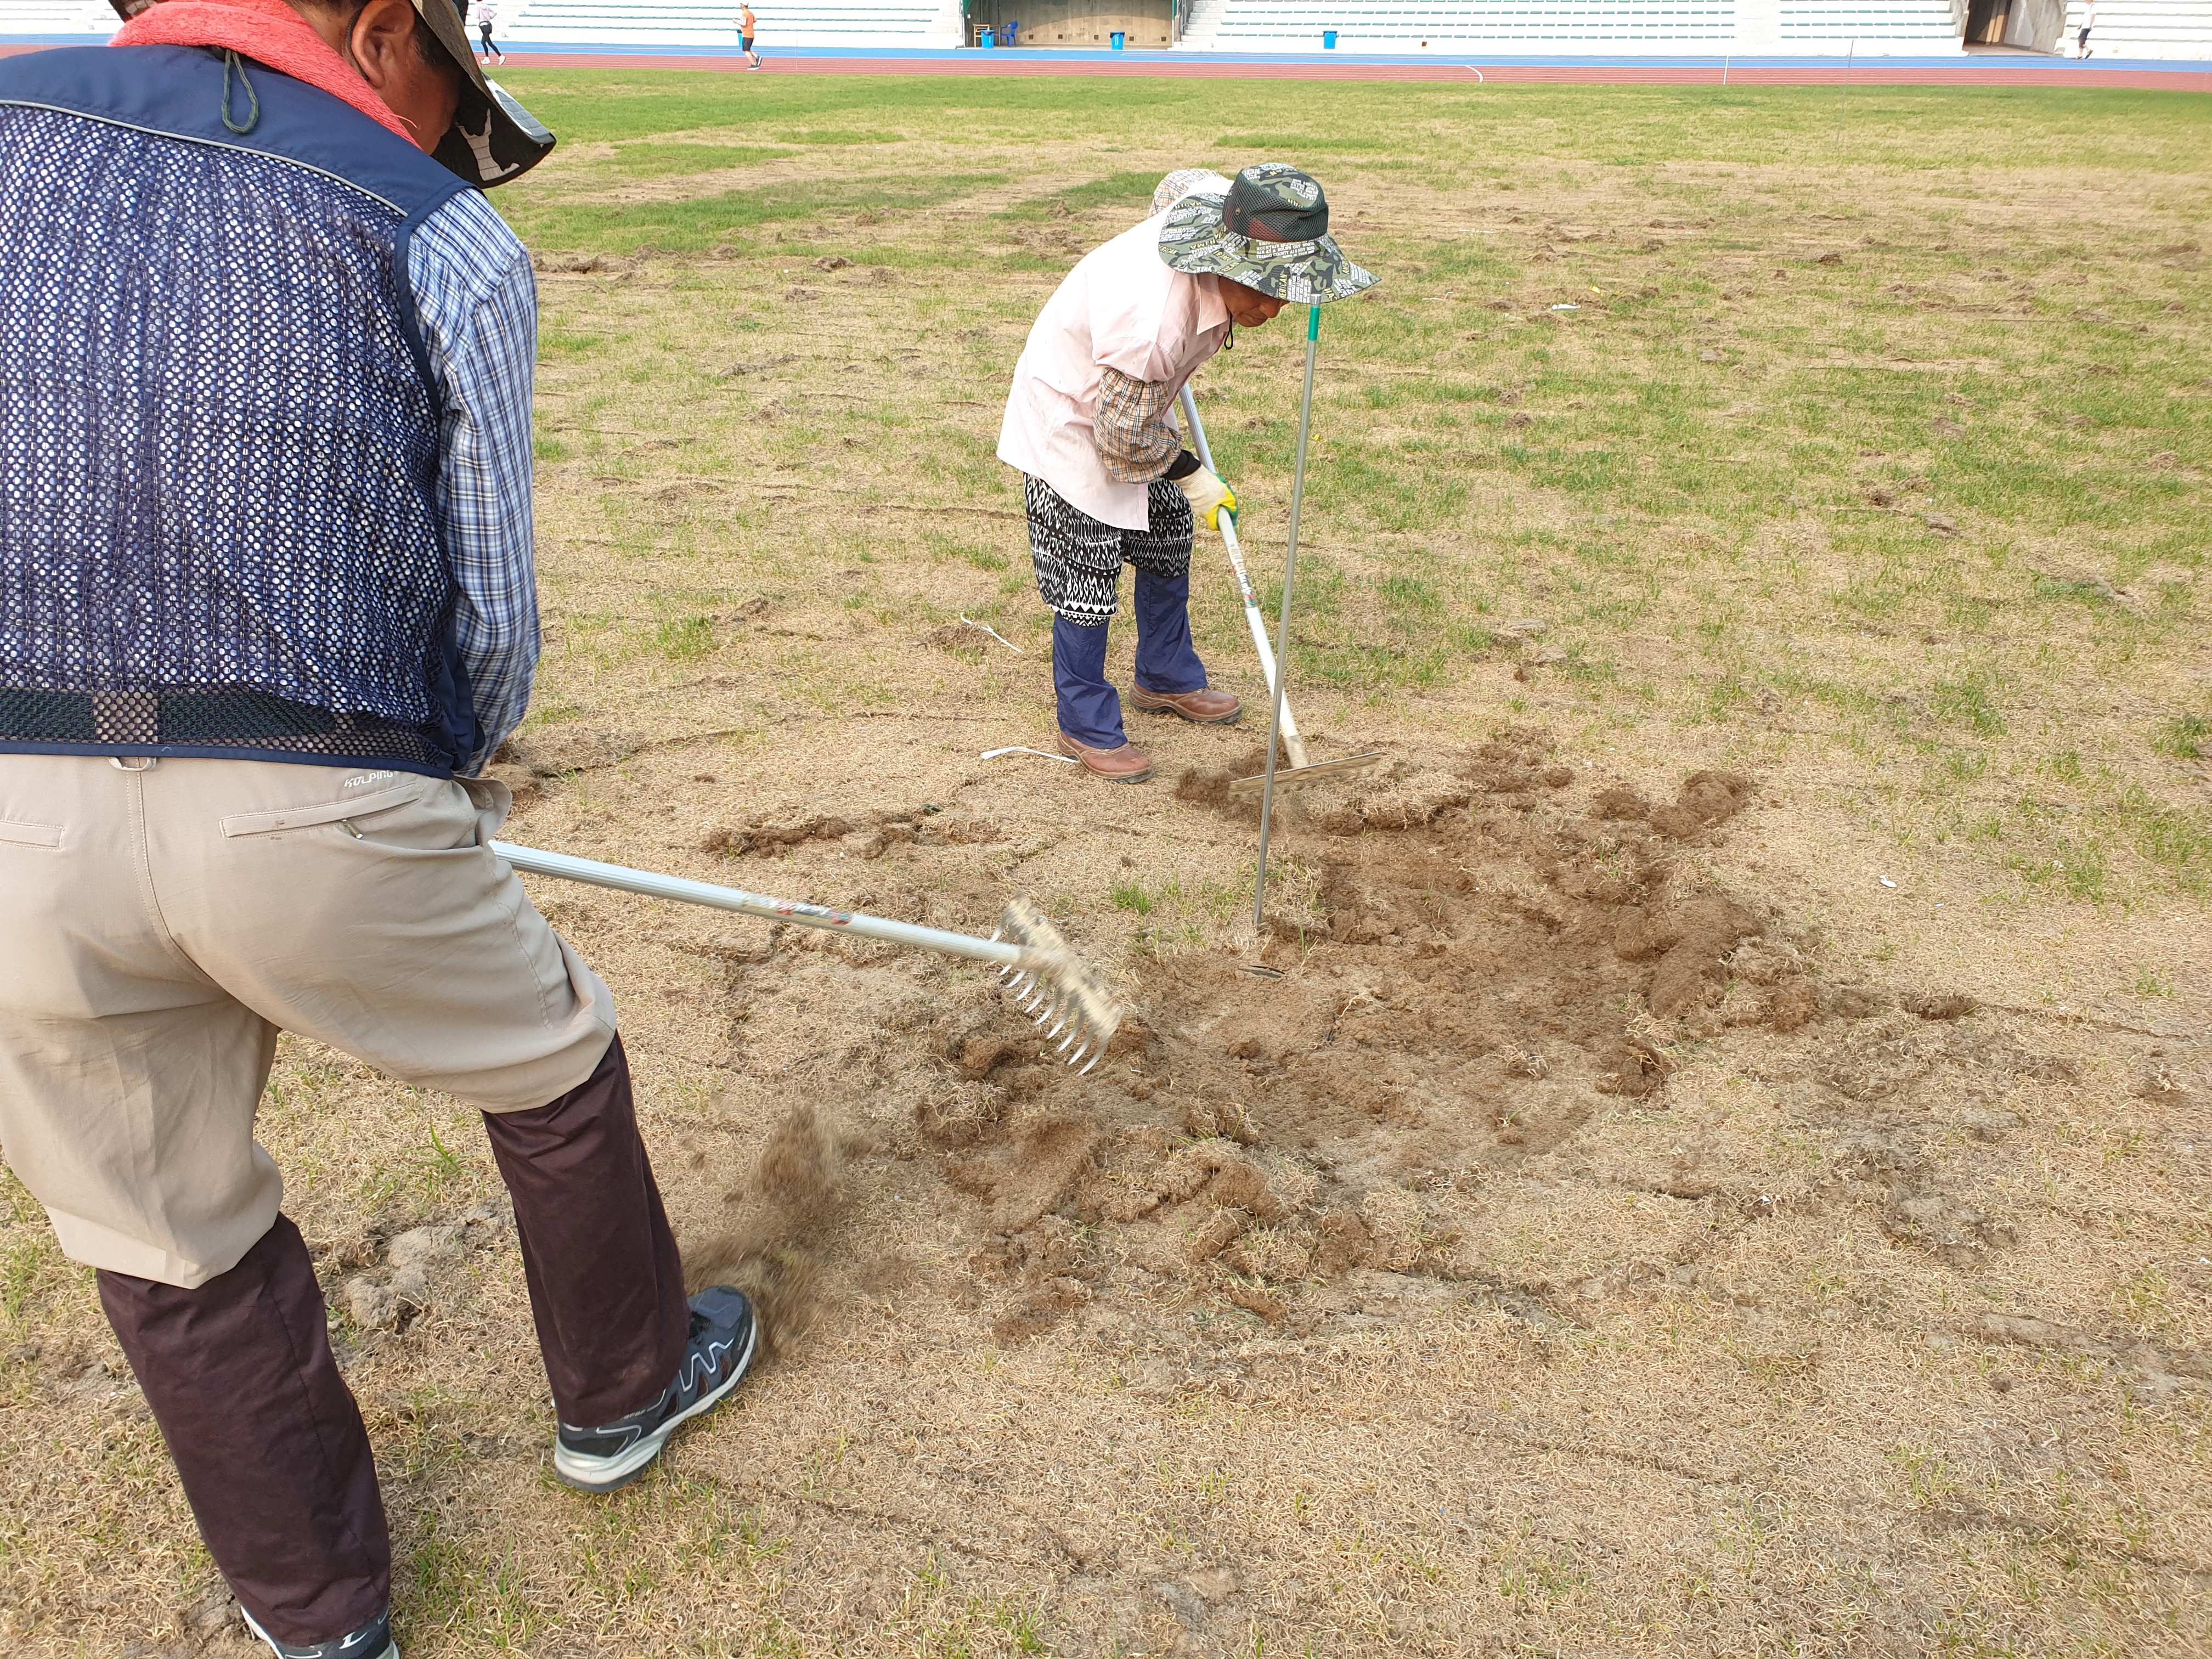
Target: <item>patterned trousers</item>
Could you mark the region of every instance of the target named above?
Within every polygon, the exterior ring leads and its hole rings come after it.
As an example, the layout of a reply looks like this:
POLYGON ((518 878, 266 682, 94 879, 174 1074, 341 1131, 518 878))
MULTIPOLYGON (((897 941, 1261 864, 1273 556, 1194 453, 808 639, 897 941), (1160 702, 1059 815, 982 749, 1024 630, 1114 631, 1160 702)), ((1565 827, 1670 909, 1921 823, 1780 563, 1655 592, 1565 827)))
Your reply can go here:
POLYGON ((1187 577, 1193 549, 1194 520, 1188 500, 1176 483, 1153 481, 1148 490, 1149 530, 1127 530, 1109 525, 1073 506, 1039 478, 1024 474, 1024 499, 1036 581, 1042 599, 1060 617, 1081 626, 1102 626, 1117 613, 1121 568, 1126 562, 1141 574, 1171 578, 1187 577))
POLYGON ((1113 749, 1127 742, 1118 694, 1105 677, 1109 623, 1117 611, 1121 565, 1135 566, 1134 601, 1138 637, 1134 669, 1136 684, 1150 692, 1182 693, 1206 687, 1206 672, 1192 644, 1188 613, 1188 574, 1195 523, 1188 501, 1178 487, 1164 480, 1151 484, 1148 502, 1151 529, 1133 532, 1109 526, 1075 507, 1040 480, 1024 475, 1024 492, 1036 579, 1041 596, 1054 611, 1054 662, 1058 720, 1061 732, 1093 748, 1113 749))

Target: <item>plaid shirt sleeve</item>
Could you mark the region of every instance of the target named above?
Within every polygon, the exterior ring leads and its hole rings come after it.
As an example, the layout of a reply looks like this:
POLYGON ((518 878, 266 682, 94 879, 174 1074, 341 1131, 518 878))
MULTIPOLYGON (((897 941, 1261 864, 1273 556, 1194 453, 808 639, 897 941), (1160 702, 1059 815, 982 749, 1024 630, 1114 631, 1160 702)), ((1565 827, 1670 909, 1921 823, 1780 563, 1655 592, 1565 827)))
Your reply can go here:
POLYGON ((457 645, 482 732, 481 747, 461 763, 464 775, 476 775, 524 717, 540 649, 533 553, 532 412, 537 337, 537 297, 529 255, 497 212, 473 189, 456 196, 423 221, 410 240, 408 271, 429 357, 444 402, 437 510, 459 594, 453 621, 457 645))
POLYGON ((1176 400, 1176 389, 1164 382, 1142 381, 1109 367, 1102 368, 1102 385, 1093 420, 1095 446, 1107 473, 1123 483, 1148 483, 1165 477, 1182 448, 1181 435, 1168 417, 1176 400))

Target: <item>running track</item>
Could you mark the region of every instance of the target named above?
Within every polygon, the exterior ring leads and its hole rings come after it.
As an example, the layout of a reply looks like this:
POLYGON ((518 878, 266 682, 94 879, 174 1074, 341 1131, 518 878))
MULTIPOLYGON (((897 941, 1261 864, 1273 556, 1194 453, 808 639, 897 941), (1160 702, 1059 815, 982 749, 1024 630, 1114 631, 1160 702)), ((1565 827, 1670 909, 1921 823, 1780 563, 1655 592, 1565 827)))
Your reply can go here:
MULTIPOLYGON (((2060 87, 2212 91, 2212 61, 2120 60, 2103 64, 2021 55, 1865 58, 1849 61, 1832 58, 1536 58, 1489 59, 1479 56, 1109 52, 1025 48, 989 52, 953 49, 799 48, 777 53, 771 45, 763 74, 1048 76, 1473 82, 1525 82, 1668 86, 1762 85, 2060 87)), ((716 49, 608 46, 518 47, 507 58, 513 67, 736 72, 744 70, 743 58, 716 49)), ((0 57, 51 46, 93 44, 97 36, 0 37, 0 57)))

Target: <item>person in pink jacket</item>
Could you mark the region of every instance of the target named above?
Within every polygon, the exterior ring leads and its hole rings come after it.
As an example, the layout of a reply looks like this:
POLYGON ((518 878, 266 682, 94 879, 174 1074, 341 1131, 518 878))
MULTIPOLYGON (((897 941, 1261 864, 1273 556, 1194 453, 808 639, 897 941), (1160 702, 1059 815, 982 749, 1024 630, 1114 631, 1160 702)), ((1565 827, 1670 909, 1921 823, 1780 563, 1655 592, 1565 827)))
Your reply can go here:
POLYGON ((1187 599, 1195 519, 1212 528, 1237 504, 1227 484, 1185 449, 1171 414, 1180 388, 1205 361, 1233 343, 1234 331, 1270 322, 1286 303, 1316 304, 1359 293, 1376 280, 1347 259, 1328 234, 1328 207, 1319 183, 1284 163, 1260 163, 1230 180, 1206 172, 1171 174, 1156 198, 1154 216, 1085 256, 1062 282, 1035 323, 1016 368, 998 448, 999 458, 1022 472, 1034 571, 1041 598, 1054 611, 1054 662, 1060 751, 1111 782, 1144 782, 1152 763, 1125 736, 1119 696, 1104 675, 1108 625, 1118 609, 1121 566, 1133 565, 1138 638, 1133 697, 1136 708, 1206 723, 1234 722, 1243 711, 1237 696, 1212 686, 1191 641, 1187 599))

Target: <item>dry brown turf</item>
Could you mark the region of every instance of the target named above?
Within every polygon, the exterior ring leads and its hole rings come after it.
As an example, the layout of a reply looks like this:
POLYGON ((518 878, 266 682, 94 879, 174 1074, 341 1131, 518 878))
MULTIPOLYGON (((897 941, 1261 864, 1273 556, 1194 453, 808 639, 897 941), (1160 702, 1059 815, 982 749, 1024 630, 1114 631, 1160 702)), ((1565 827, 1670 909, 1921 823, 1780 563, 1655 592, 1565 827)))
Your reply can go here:
MULTIPOLYGON (((2178 1655, 2212 1642, 2206 1390, 2212 1382, 2212 1011, 2203 459, 2212 425, 2200 100, 1888 93, 1840 112, 1826 94, 1239 88, 1233 115, 1190 88, 523 75, 516 82, 573 141, 505 205, 544 256, 538 510, 548 653, 532 720, 503 757, 517 841, 963 928, 1030 893, 1127 997, 1132 1018, 1090 1078, 1048 1066, 978 972, 951 962, 550 883, 536 897, 616 988, 653 1152, 696 1277, 732 1277, 760 1295, 774 1342, 754 1382, 630 1492, 594 1502, 550 1477, 548 1405, 495 1173, 469 1113, 288 1040, 261 1120, 331 1298, 334 1337, 375 1437, 400 1558, 394 1594, 408 1655, 2178 1655), (1029 588, 1017 490, 990 456, 1005 379, 1030 317, 1067 262, 1128 222, 1160 172, 1273 154, 1310 161, 1383 288, 1328 319, 1292 683, 1317 756, 1379 746, 1384 762, 1285 805, 1267 930, 1249 933, 1255 826, 1224 785, 1257 763, 1255 733, 1136 720, 1158 780, 1117 790, 990 747, 1051 741, 1046 622, 1029 588)), ((40 1656, 243 1654, 139 1393, 33 1204, 9 1185, 0 1223, 0 1651, 40 1656)), ((1199 383, 1263 580, 1279 568, 1299 343, 1289 327, 1249 333, 1199 383)), ((1217 679, 1256 702, 1256 678, 1218 550, 1200 548, 1194 621, 1217 679)))

